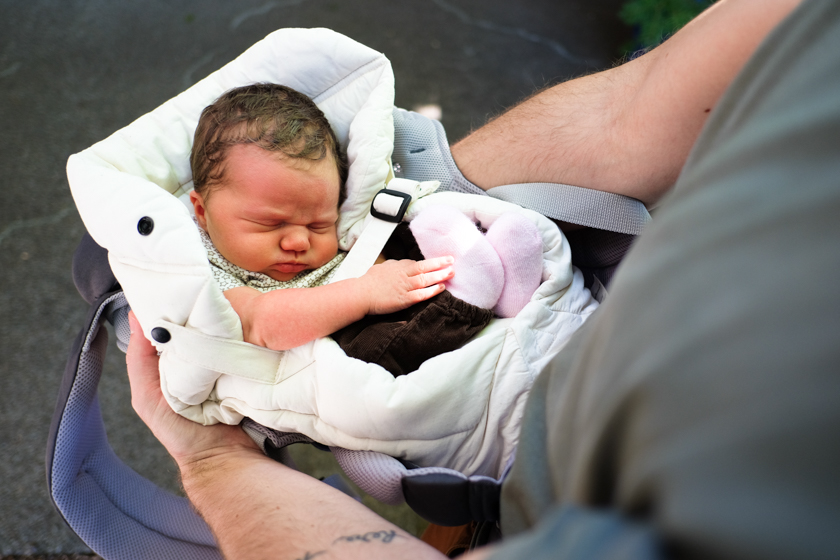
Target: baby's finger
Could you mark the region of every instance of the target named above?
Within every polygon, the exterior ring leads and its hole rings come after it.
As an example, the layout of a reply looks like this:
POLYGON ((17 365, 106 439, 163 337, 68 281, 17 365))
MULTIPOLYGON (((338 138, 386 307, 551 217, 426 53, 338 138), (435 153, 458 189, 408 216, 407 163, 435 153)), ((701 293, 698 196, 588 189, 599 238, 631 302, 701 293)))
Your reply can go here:
POLYGON ((425 287, 414 290, 411 293, 414 297, 417 303, 424 301, 444 291, 446 287, 442 284, 437 284, 425 287))
POLYGON ((446 267, 450 267, 454 262, 454 257, 450 256, 442 256, 444 257, 439 257, 416 262, 416 273, 421 274, 442 269, 446 267))
POLYGON ((411 278, 416 288, 420 288, 430 286, 444 282, 454 276, 454 269, 450 266, 445 268, 440 269, 429 272, 419 274, 411 278))

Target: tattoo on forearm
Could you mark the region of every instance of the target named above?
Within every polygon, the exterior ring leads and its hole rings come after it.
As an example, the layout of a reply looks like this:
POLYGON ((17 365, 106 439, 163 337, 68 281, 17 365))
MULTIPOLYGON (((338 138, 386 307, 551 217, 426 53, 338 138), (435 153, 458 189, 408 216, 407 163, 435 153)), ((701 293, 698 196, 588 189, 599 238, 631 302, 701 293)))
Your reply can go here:
POLYGON ((360 542, 369 543, 373 541, 379 541, 384 544, 388 544, 401 535, 397 534, 395 530, 388 531, 383 531, 369 532, 364 534, 345 536, 340 537, 333 542, 333 544, 340 542, 360 542))
MULTIPOLYGON (((399 534, 393 529, 388 531, 375 531, 362 534, 343 536, 336 539, 332 544, 333 546, 341 542, 352 543, 358 542, 363 543, 379 542, 383 544, 389 544, 396 538, 401 538, 404 536, 399 534)), ((311 560, 327 552, 327 550, 313 552, 306 552, 304 556, 296 560, 311 560)))
POLYGON ((313 552, 306 552, 306 554, 302 557, 297 560, 310 560, 327 552, 324 549, 323 551, 313 552))

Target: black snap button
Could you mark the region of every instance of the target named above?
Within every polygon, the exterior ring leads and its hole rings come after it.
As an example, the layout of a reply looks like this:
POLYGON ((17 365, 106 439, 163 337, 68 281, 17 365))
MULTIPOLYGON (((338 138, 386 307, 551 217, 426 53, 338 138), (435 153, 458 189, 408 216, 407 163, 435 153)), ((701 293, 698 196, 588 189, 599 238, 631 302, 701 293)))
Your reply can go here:
POLYGON ((151 334, 153 339, 159 343, 166 343, 171 340, 171 335, 169 331, 164 328, 160 327, 152 328, 151 334))
POLYGON ((152 233, 154 227, 154 223, 151 217, 145 216, 140 219, 137 225, 137 229, 140 234, 146 236, 152 233))

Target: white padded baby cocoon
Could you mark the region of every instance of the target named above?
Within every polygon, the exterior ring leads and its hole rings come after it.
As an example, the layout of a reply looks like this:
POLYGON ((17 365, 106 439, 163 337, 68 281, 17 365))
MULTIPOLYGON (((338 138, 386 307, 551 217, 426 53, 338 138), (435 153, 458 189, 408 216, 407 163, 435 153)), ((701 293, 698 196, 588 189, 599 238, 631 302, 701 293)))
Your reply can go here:
POLYGON ((390 64, 384 55, 326 29, 286 29, 277 31, 198 84, 68 161, 68 175, 74 198, 91 237, 108 250, 111 267, 149 339, 155 329, 165 329, 168 337, 158 335, 156 345, 161 352, 161 383, 168 402, 181 414, 199 423, 238 423, 245 415, 276 430, 299 432, 323 444, 359 450, 375 450, 425 466, 446 466, 470 474, 498 476, 514 449, 525 396, 540 368, 555 355, 597 305, 571 265, 569 245, 554 223, 537 213, 492 198, 455 193, 433 193, 414 202, 405 216, 408 220, 428 204, 451 204, 486 226, 505 211, 521 212, 538 226, 543 236, 543 282, 528 304, 514 319, 495 320, 464 348, 432 358, 410 375, 395 378, 379 366, 348 358, 331 338, 323 338, 288 351, 277 352, 243 343, 240 321, 213 279, 204 249, 184 198, 192 188, 189 159, 193 133, 201 110, 230 88, 256 82, 282 83, 309 95, 326 114, 349 158, 348 199, 341 208, 340 247, 348 250, 358 236, 373 197, 392 175, 389 160, 393 144, 394 83, 390 64))

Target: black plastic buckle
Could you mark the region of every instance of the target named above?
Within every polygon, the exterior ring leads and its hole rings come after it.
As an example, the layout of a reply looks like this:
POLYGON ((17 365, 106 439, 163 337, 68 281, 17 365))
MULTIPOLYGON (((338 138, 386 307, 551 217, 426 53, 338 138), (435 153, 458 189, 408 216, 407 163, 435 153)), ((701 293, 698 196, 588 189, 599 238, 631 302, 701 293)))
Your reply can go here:
POLYGON ((412 200, 412 195, 403 192, 385 188, 380 190, 374 197, 374 203, 377 196, 381 194, 393 195, 403 199, 397 214, 396 216, 385 214, 376 210, 372 201, 370 213, 377 218, 388 222, 399 223, 402 219, 406 211, 412 200))

